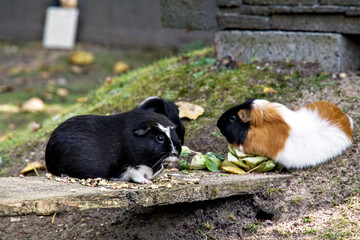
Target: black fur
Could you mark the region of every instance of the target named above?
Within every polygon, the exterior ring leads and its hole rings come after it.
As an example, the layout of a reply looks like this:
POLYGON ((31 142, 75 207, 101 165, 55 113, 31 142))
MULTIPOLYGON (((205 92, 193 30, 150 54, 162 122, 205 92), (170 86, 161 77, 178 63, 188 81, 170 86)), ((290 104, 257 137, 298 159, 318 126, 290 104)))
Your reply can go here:
POLYGON ((136 108, 150 110, 160 114, 162 114, 169 118, 177 127, 176 132, 180 140, 182 145, 184 144, 184 139, 185 129, 179 117, 179 111, 177 106, 172 102, 166 101, 159 97, 150 97, 146 99, 136 108))
MULTIPOLYGON (((109 116, 88 115, 84 115, 73 117, 64 122, 57 127, 52 134, 47 144, 45 156, 47 168, 49 172, 55 175, 67 174, 68 176, 80 178, 91 178, 100 177, 109 179, 112 178, 119 178, 128 166, 146 165, 152 168, 154 172, 161 169, 162 160, 170 155, 171 151, 171 146, 170 141, 163 132, 158 129, 157 124, 159 123, 165 127, 174 125, 169 119, 162 115, 154 112, 138 109, 132 111, 109 116), (161 143, 156 140, 158 135, 165 137, 165 141, 161 143)), ((181 151, 181 145, 174 128, 171 132, 171 139, 179 154, 181 151)))
POLYGON ((217 126, 220 130, 221 132, 226 138, 229 143, 234 143, 237 145, 243 144, 247 136, 248 131, 250 127, 250 123, 245 123, 239 118, 238 113, 241 109, 251 110, 251 105, 254 100, 252 99, 248 100, 242 104, 239 105, 229 109, 224 113, 222 115, 218 120, 217 122, 217 126))

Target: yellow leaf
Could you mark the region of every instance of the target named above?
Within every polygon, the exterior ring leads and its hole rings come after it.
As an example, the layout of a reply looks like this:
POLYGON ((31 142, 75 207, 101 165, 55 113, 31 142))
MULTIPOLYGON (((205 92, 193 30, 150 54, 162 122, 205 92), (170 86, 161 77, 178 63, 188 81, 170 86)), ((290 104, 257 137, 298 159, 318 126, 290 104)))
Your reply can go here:
POLYGON ((113 67, 113 71, 115 74, 119 74, 124 73, 130 70, 130 69, 129 65, 124 62, 120 61, 118 62, 116 62, 113 67))
POLYGON ((7 133, 9 134, 6 134, 0 137, 0 143, 12 138, 13 136, 13 134, 11 133, 7 133))
POLYGON ((83 51, 75 51, 75 52, 71 54, 70 59, 70 63, 72 63, 78 65, 88 65, 93 63, 94 61, 94 55, 92 53, 83 51))
POLYGON ((227 172, 228 172, 236 174, 246 174, 246 172, 240 168, 234 165, 235 166, 229 166, 221 167, 221 169, 227 172))
POLYGON ((266 93, 277 93, 277 91, 270 87, 263 87, 263 92, 266 93))
POLYGON ((201 107, 201 106, 193 104, 189 102, 184 101, 180 101, 175 103, 178 106, 179 110, 179 117, 182 118, 188 118, 192 120, 195 120, 204 113, 204 108, 201 107))
POLYGON ((79 97, 81 98, 77 98, 77 102, 80 103, 85 102, 89 99, 86 97, 79 97))
POLYGON ((221 169, 227 172, 238 174, 246 174, 246 172, 242 169, 237 166, 233 163, 229 161, 227 160, 229 159, 226 159, 222 162, 221 169))
POLYGON ((21 174, 24 174, 32 171, 36 171, 36 169, 43 169, 46 167, 40 163, 36 161, 37 162, 31 162, 27 163, 27 165, 21 172, 21 174))

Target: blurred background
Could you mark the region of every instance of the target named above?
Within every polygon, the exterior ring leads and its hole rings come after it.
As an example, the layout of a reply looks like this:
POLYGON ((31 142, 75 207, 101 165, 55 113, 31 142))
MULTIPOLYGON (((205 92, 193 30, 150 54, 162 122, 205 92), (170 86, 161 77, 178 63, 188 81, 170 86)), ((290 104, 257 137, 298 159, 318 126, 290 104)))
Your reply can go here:
POLYGON ((120 0, 104 0, 100 2, 95 0, 64 1, 50 0, 34 0, 30 1, 16 0, 0 0, 0 139, 5 137, 9 131, 40 127, 40 122, 47 117, 55 115, 76 102, 80 102, 87 93, 103 84, 109 76, 120 75, 125 72, 151 63, 162 58, 200 48, 212 44, 213 32, 190 31, 162 28, 161 23, 160 0, 138 0, 134 1, 120 0), (63 41, 67 42, 65 47, 57 43, 63 41), (73 15, 75 8, 78 15, 73 15), (55 45, 48 42, 55 41, 55 45))

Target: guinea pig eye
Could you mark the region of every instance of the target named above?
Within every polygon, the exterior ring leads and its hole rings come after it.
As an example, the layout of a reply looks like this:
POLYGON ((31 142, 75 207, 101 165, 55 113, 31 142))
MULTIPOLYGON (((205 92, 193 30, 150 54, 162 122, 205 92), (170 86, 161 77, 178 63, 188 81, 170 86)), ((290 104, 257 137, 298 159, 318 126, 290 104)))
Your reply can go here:
POLYGON ((230 121, 234 121, 238 118, 234 115, 231 115, 230 117, 230 121))
POLYGON ((156 139, 159 143, 163 143, 165 140, 164 136, 160 134, 156 136, 156 139))

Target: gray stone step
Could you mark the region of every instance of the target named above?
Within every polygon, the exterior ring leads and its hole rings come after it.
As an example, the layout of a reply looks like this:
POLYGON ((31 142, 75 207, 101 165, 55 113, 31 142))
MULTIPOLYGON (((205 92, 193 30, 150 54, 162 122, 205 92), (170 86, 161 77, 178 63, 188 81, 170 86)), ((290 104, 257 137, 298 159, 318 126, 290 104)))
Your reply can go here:
MULTIPOLYGON (((190 177, 179 172, 170 172, 162 173, 162 177, 165 174, 179 182, 185 181, 198 182, 194 184, 175 184, 171 187, 161 187, 157 189, 124 189, 112 190, 108 188, 100 187, 89 187, 81 185, 79 182, 71 183, 67 183, 50 180, 45 177, 28 177, 22 178, 16 177, 0 178, 0 217, 26 215, 30 214, 45 215, 62 212, 73 212, 97 209, 123 209, 130 210, 130 209, 190 202, 209 200, 253 193, 262 190, 270 184, 275 184, 290 179, 293 175, 285 174, 277 174, 273 173, 259 174, 254 173, 243 175, 223 174, 199 171, 196 171, 196 175, 190 177)), ((143 185, 133 184, 138 188, 143 188, 143 185)))
POLYGON ((319 63, 322 69, 328 71, 336 73, 351 69, 356 71, 360 66, 360 43, 357 39, 339 34, 329 33, 294 32, 276 31, 245 31, 235 30, 231 31, 220 31, 215 34, 215 42, 218 61, 225 56, 230 56, 235 60, 247 63, 253 59, 257 59, 270 62, 275 61, 279 61, 284 62, 290 60, 297 62, 315 62, 319 63))

